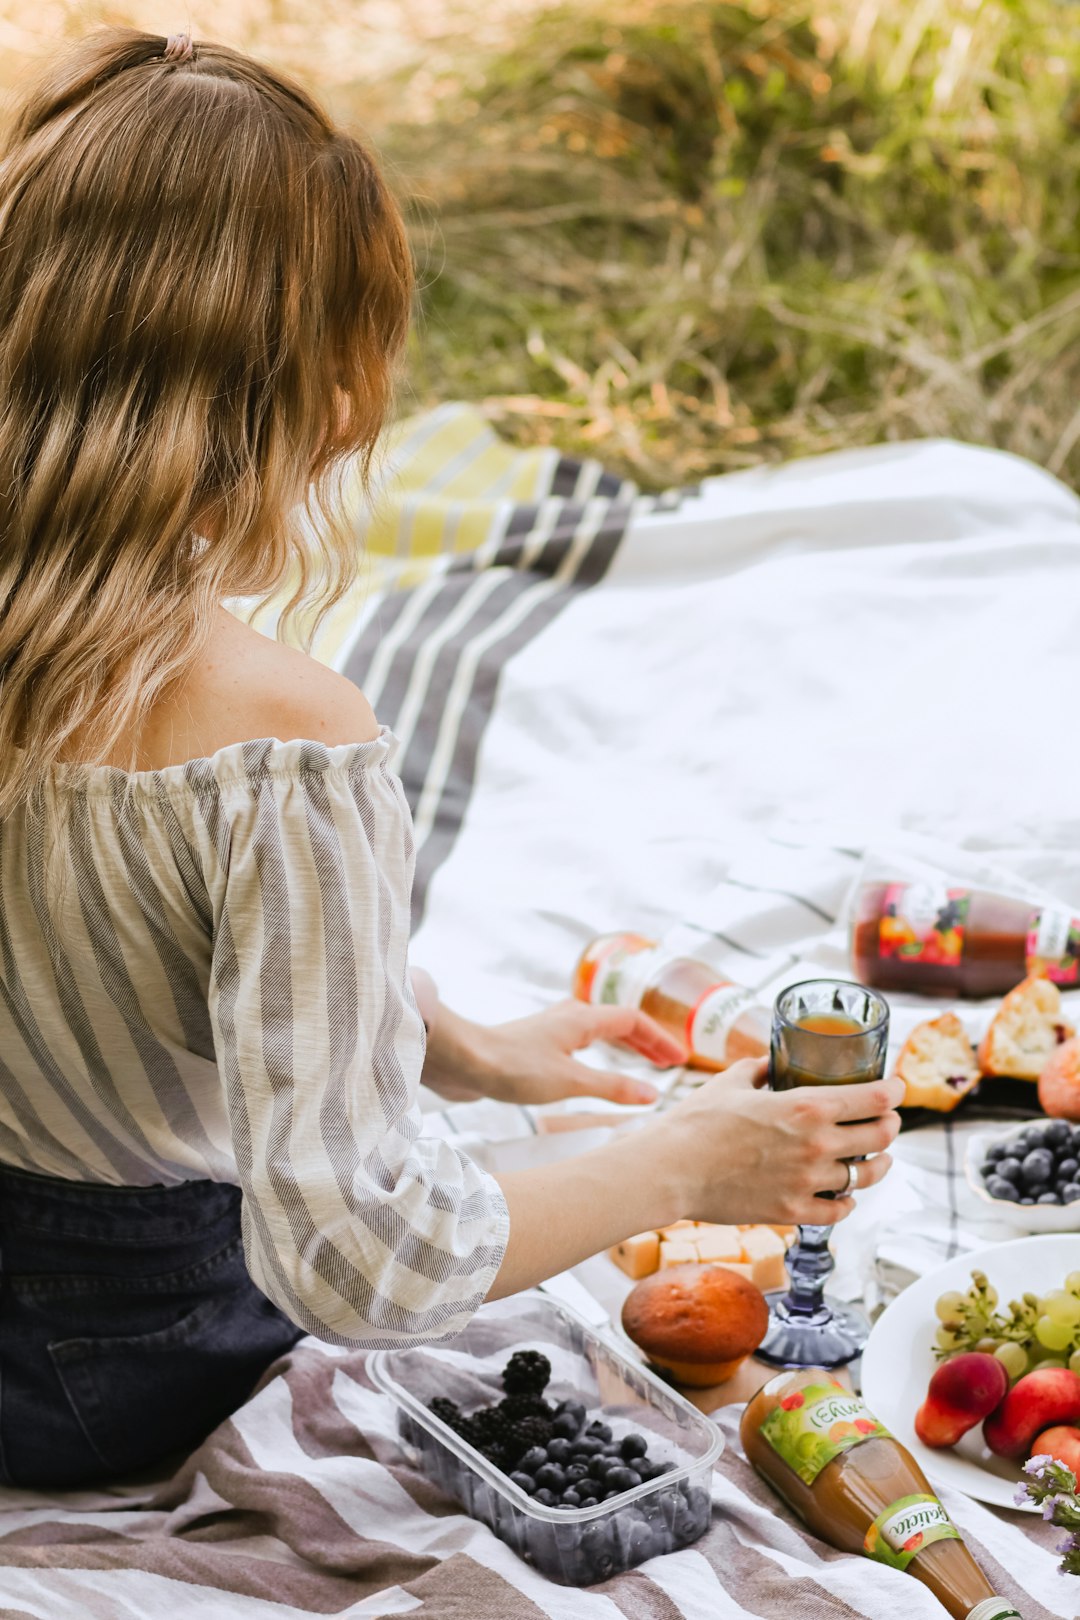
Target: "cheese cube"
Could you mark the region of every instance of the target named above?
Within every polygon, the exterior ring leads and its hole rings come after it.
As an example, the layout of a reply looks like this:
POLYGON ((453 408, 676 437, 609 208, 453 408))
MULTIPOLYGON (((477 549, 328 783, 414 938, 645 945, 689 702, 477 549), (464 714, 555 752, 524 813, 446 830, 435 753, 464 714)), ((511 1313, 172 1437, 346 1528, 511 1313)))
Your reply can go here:
POLYGON ((682 1219, 658 1230, 661 1238, 665 1238, 670 1234, 677 1234, 694 1229, 699 1224, 690 1220, 682 1219))
POLYGON ((745 1277, 750 1281, 754 1281, 753 1268, 752 1264, 748 1262, 720 1261, 714 1263, 720 1265, 745 1277))
POLYGON ((702 1225, 694 1238, 701 1260, 711 1262, 729 1260, 740 1262, 743 1258, 743 1245, 741 1235, 735 1227, 720 1225, 702 1225))
POLYGON ((663 1241, 660 1245, 659 1266, 661 1270, 676 1265, 699 1262, 700 1256, 695 1243, 673 1239, 663 1241))
POLYGON ((655 1230, 628 1238, 609 1251, 611 1260, 633 1280, 638 1280, 656 1271, 660 1263, 660 1238, 655 1230))
POLYGON ((785 1285, 787 1279, 784 1260, 786 1250, 784 1240, 768 1226, 749 1229, 741 1235, 747 1257, 752 1266, 753 1280, 762 1291, 781 1288, 785 1285))

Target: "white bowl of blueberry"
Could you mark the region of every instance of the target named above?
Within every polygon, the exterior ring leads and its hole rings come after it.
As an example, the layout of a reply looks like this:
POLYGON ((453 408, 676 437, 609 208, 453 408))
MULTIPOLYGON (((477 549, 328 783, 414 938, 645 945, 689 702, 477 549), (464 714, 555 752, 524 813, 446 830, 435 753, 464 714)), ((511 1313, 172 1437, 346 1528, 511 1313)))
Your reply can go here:
POLYGON ((964 1163, 968 1182, 977 1196, 1018 1229, 1033 1233, 1080 1231, 1080 1126, 1056 1119, 976 1133, 970 1138, 964 1163))

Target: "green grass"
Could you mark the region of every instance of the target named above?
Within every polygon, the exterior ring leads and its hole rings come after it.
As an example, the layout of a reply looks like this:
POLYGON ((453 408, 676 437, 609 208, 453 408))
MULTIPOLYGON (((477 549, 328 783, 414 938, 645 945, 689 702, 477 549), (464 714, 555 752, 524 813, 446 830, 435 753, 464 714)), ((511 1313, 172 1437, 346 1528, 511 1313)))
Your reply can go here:
POLYGON ((1066 0, 773 0, 760 4, 583 2, 524 22, 511 49, 479 57, 460 36, 421 69, 381 87, 376 117, 370 84, 334 94, 339 112, 360 112, 408 201, 424 292, 404 403, 409 408, 449 398, 477 399, 510 438, 596 455, 652 488, 728 469, 856 444, 942 434, 1014 450, 1080 486, 1080 12, 1066 0))

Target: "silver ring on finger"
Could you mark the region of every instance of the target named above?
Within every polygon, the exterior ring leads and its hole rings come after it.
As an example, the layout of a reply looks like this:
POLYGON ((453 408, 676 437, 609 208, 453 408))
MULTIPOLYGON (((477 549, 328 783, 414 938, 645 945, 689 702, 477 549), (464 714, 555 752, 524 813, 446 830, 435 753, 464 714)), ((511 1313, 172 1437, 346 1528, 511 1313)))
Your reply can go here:
POLYGON ((840 1197, 850 1196, 859 1187, 859 1168, 857 1162, 847 1160, 846 1165, 848 1177, 847 1184, 841 1191, 840 1197))

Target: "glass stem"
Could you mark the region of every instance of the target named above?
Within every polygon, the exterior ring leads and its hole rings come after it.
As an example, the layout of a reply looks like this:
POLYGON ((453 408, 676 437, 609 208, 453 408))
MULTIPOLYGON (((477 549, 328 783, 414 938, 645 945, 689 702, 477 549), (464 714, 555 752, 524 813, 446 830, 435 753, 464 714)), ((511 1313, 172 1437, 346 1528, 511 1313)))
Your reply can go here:
POLYGON ((824 1292, 827 1279, 834 1269, 835 1262, 829 1250, 830 1226, 800 1225, 796 1239, 787 1257, 790 1280, 789 1290, 783 1302, 787 1312, 792 1315, 815 1317, 828 1313, 824 1302, 824 1292))

